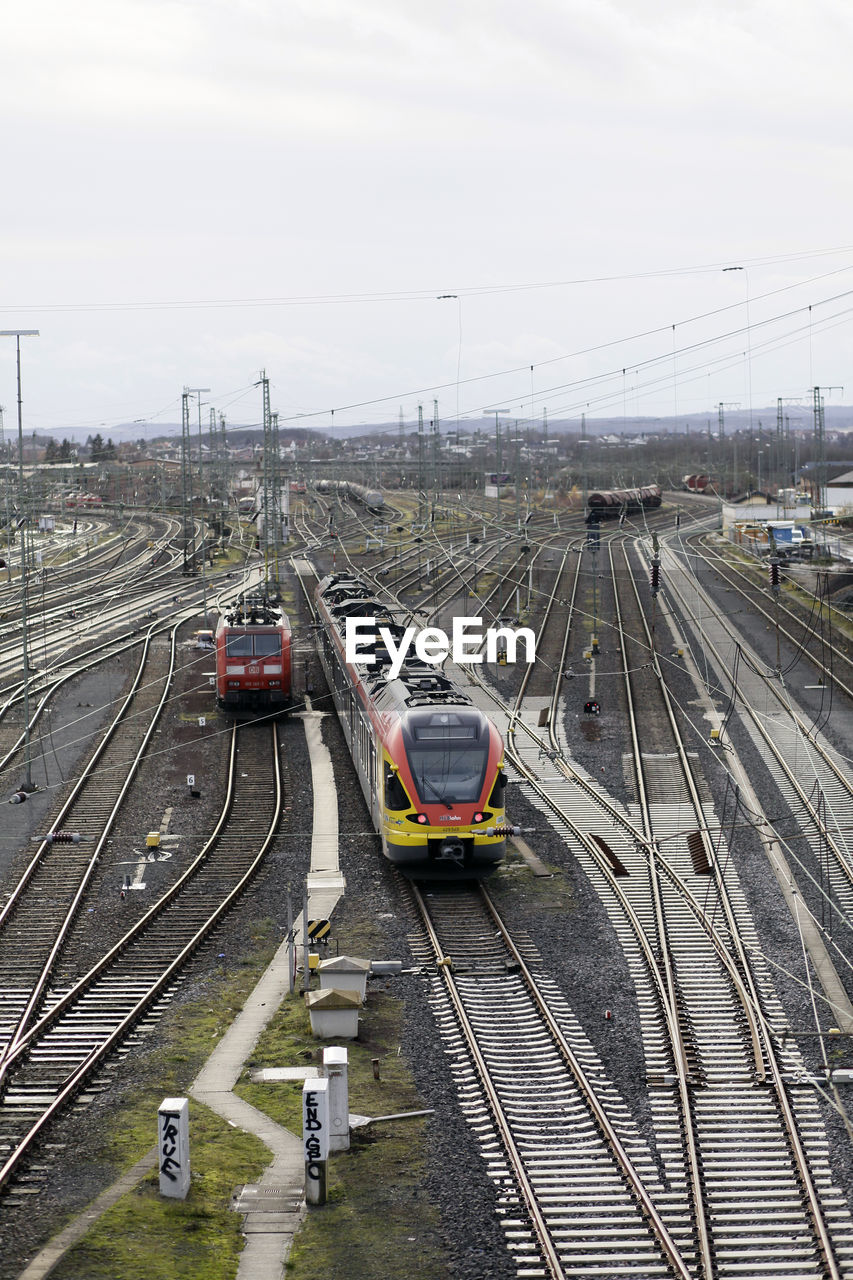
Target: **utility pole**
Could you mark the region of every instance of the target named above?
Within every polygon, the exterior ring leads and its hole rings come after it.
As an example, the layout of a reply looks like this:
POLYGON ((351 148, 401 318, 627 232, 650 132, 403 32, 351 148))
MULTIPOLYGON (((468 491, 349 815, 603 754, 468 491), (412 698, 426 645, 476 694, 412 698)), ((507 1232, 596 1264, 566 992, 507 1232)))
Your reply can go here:
POLYGON ((262 387, 264 435, 263 490, 262 508, 264 519, 263 539, 266 587, 267 594, 273 597, 278 594, 280 587, 279 562, 282 532, 281 487, 278 423, 278 415, 271 412, 270 403, 269 380, 262 370, 260 383, 262 387))
POLYGON ((182 501, 181 503, 183 540, 183 572, 185 576, 190 572, 188 561, 188 549, 191 527, 194 531, 192 515, 191 490, 189 484, 190 443, 189 420, 189 389, 185 387, 182 393, 181 475, 181 487, 182 501))
POLYGON ((516 517, 516 532, 520 537, 521 531, 520 500, 521 496, 520 489, 520 447, 518 427, 518 422, 516 419, 515 424, 515 495, 516 517))
MULTIPOLYGON (((724 451, 725 431, 725 421, 724 412, 726 407, 737 407, 740 402, 718 402, 718 409, 719 468, 720 472, 719 486, 720 490, 719 496, 722 503, 725 486, 725 455, 724 451)), ((710 432, 709 435, 709 472, 711 463, 710 452, 710 432)), ((733 488, 737 485, 733 477, 733 488)))
POLYGON ((208 431, 209 443, 208 447, 209 451, 208 484, 209 489, 208 498, 212 499, 215 491, 218 490, 218 468, 217 463, 218 459, 216 410, 211 406, 209 410, 209 427, 208 431))
POLYGON ((548 436, 548 429, 547 408, 543 407, 544 458, 544 478, 543 501, 547 501, 548 493, 550 468, 549 463, 548 436))
POLYGON ((421 526, 425 523, 424 512, 424 432, 423 407, 419 403, 418 408, 418 522, 421 526))
POLYGON ((26 523, 24 512, 23 439, 20 340, 21 336, 40 336, 39 330, 9 330, 0 332, 0 336, 14 336, 16 341, 17 401, 18 447, 18 486, 21 517, 24 522, 21 526, 21 589, 24 726, 25 779, 20 789, 23 792, 31 792, 36 789, 32 781, 30 731, 29 696, 28 619, 28 566, 26 560, 26 523))
MULTIPOLYGON (((184 388, 187 395, 197 395, 198 399, 199 470, 199 482, 201 510, 200 517, 202 526, 201 543, 201 567, 204 627, 207 623, 206 565, 206 521, 204 507, 204 489, 202 451, 203 446, 202 429, 202 402, 201 397, 202 393, 209 393, 210 388, 197 388, 184 388)), ((195 530, 193 521, 193 545, 195 550, 195 530)))
MULTIPOLYGON (((11 513, 10 478, 8 475, 4 484, 4 506, 7 534, 9 538, 9 558, 7 562, 7 578, 11 582, 11 536, 12 532, 11 513)), ((4 429, 4 406, 0 405, 0 458, 5 466, 7 460, 4 429)))
POLYGON ((824 404, 821 392, 826 391, 838 390, 843 391, 843 387, 832 386, 826 387, 814 386, 813 392, 814 431, 815 445, 816 477, 815 505, 820 512, 824 511, 826 506, 826 458, 825 435, 824 404))
POLYGON ((784 483, 784 469, 781 464, 783 456, 784 430, 783 402, 780 396, 777 401, 776 439, 775 443, 776 451, 775 457, 776 481, 776 496, 777 520, 780 516, 779 485, 780 472, 784 483))
POLYGON ((219 422, 221 437, 221 448, 222 466, 221 470, 223 499, 226 510, 227 509, 230 493, 229 476, 230 471, 228 459, 226 427, 226 418, 224 412, 220 411, 219 418, 219 422))
POLYGON ((434 398, 433 433, 433 481, 434 497, 441 497, 442 492, 441 475, 441 449, 438 405, 438 401, 434 398))

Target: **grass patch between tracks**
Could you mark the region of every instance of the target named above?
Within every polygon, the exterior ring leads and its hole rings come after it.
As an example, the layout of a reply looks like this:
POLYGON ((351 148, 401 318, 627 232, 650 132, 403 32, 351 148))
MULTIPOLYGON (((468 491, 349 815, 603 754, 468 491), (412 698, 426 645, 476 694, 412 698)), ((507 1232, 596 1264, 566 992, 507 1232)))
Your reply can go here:
MULTIPOLYGON (((58 1280, 233 1280, 242 1250, 242 1216, 228 1208, 235 1188, 259 1180, 271 1157, 259 1140, 233 1127, 190 1097, 191 1189, 185 1202, 160 1198, 156 1169, 96 1220, 50 1275, 58 1280)), ((424 1190, 426 1120, 416 1118, 365 1126, 353 1132, 350 1151, 333 1154, 328 1166, 327 1205, 312 1209, 297 1236, 286 1270, 290 1280, 312 1280, 319 1275, 357 1275, 360 1280, 385 1280, 389 1275, 412 1274, 423 1280, 439 1280, 448 1273, 436 1213, 424 1190)), ((159 1048, 139 1056, 139 1088, 120 1114, 110 1120, 111 1134, 100 1155, 119 1175, 152 1148, 156 1139, 156 1112, 163 1097, 187 1094, 189 1084, 243 1003, 272 954, 274 925, 270 921, 255 933, 255 955, 211 969, 215 979, 200 1001, 172 1006, 163 1016, 159 1048)), ((371 985, 356 1041, 348 1042, 350 1112, 370 1117, 424 1109, 399 1048, 404 1006, 389 983, 371 985)), ((256 1085, 250 1078, 255 1067, 321 1065, 324 1042, 314 1039, 301 989, 283 1001, 246 1064, 235 1092, 291 1131, 301 1135, 301 1082, 256 1085)), ((369 917, 347 919, 346 952, 366 956, 382 953, 381 937, 369 917)))
MULTIPOLYGON (((234 1187, 258 1179, 270 1158, 261 1141, 235 1128, 190 1097, 191 1189, 185 1202, 161 1198, 156 1169, 100 1217, 51 1272, 52 1280, 221 1280, 235 1276, 242 1245, 241 1217, 228 1208, 234 1187)), ((186 1095, 189 1085, 255 985, 274 949, 272 921, 257 927, 253 939, 256 954, 231 962, 212 963, 213 982, 201 1000, 169 1006, 160 1022, 160 1046, 138 1056, 138 1089, 117 1114, 111 1117, 104 1129, 109 1135, 99 1156, 120 1176, 157 1143, 157 1109, 164 1097, 186 1095)))
MULTIPOLYGON (((350 1151, 334 1153, 328 1163, 327 1205, 311 1209, 294 1242, 286 1273, 293 1280, 312 1280, 319 1275, 353 1275, 362 1280, 385 1280, 390 1275, 417 1275, 420 1280, 438 1280, 446 1274, 436 1212, 423 1193, 424 1165, 424 1118, 377 1123, 353 1130, 350 1151)), ((398 998, 372 984, 360 1019, 358 1040, 347 1042, 350 1114, 374 1117, 424 1109, 398 1047, 404 1007, 398 998)), ((294 994, 279 1010, 253 1052, 253 1065, 267 1067, 321 1064, 324 1044, 311 1036, 309 1016, 300 992, 294 994)), ((252 1083, 250 1062, 235 1092, 293 1132, 301 1133, 302 1082, 252 1083)))

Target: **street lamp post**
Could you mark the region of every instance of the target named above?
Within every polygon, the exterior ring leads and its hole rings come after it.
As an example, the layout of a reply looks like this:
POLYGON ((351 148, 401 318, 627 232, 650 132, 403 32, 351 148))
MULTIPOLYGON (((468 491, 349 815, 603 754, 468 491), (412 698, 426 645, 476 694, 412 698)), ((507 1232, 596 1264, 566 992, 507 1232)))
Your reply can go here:
POLYGON ((32 780, 30 744, 28 626, 27 608, 28 602, 28 567, 26 563, 26 523, 24 517, 23 441, 20 340, 21 336, 39 336, 39 330, 0 330, 0 336, 14 336, 16 341, 17 400, 18 446, 19 450, 18 469, 19 504, 22 519, 21 532, 22 635, 23 664, 24 718, 25 778, 20 790, 28 792, 35 790, 32 780))

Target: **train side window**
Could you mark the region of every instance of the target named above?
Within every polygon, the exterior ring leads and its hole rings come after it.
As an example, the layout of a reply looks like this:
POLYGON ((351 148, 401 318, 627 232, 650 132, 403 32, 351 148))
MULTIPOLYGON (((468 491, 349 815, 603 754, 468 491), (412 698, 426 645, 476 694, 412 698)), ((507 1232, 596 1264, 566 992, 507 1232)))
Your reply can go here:
POLYGON ((501 769, 497 777, 488 802, 490 808, 504 808, 504 791, 507 784, 507 777, 501 769))
POLYGON ((386 765, 384 777, 385 807, 390 810, 405 810, 410 808, 411 804, 397 773, 386 765))

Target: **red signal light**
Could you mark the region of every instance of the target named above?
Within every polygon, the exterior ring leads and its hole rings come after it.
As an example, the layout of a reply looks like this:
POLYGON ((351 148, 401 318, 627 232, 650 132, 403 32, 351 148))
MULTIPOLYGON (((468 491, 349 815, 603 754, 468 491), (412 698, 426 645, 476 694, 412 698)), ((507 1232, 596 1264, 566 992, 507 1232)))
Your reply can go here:
POLYGON ((426 824, 428 820, 426 814, 420 813, 417 818, 418 823, 422 824, 426 824))

